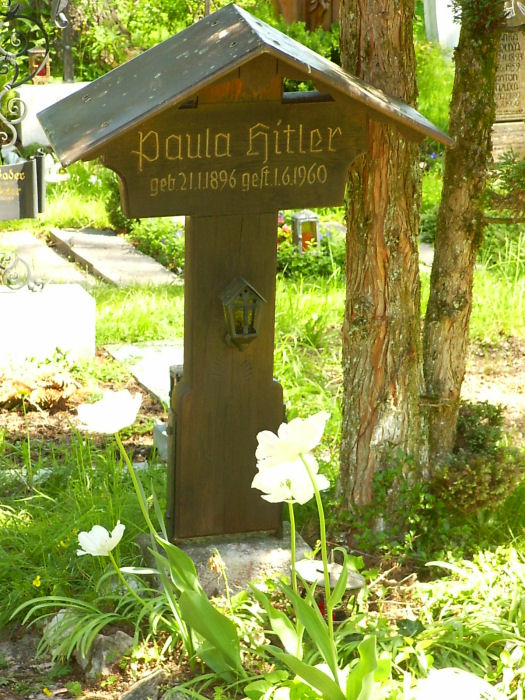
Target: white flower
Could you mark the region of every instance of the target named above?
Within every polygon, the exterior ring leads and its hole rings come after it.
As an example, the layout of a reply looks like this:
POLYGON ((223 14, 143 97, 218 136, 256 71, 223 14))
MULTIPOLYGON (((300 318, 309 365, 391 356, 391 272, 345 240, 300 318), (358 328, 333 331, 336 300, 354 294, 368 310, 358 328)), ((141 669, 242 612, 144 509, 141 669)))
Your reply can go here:
POLYGON ((78 536, 79 545, 82 548, 77 550, 77 555, 82 556, 88 554, 95 556, 107 556, 119 543, 122 538, 125 528, 125 526, 118 521, 111 534, 104 527, 97 525, 93 526, 90 532, 80 532, 78 536))
MULTIPOLYGON (((290 462, 267 466, 262 462, 257 463, 258 472, 253 479, 251 486, 263 492, 262 498, 273 503, 284 502, 296 502, 303 504, 310 500, 314 495, 314 487, 302 460, 298 459, 294 462, 290 462)), ((323 490, 329 487, 329 481, 325 476, 317 473, 318 469, 317 461, 310 453, 303 456, 307 461, 318 489, 323 490)))
POLYGON ((450 667, 437 670, 431 670, 427 678, 418 681, 416 689, 415 700, 441 700, 445 698, 449 700, 497 700, 499 696, 491 685, 475 675, 458 668, 450 667))
POLYGON ((262 431, 257 436, 258 446, 256 452, 258 472, 252 482, 252 487, 260 490, 265 494, 261 497, 270 502, 297 502, 303 505, 314 496, 314 486, 303 461, 306 461, 318 489, 322 490, 328 488, 329 482, 325 476, 318 474, 318 463, 310 451, 320 442, 328 416, 327 412, 320 412, 306 419, 296 418, 288 423, 282 423, 276 434, 270 431, 262 431))
POLYGON ((256 456, 259 461, 264 462, 265 466, 271 466, 279 464, 296 462, 301 454, 309 453, 320 442, 329 413, 320 412, 305 419, 296 418, 287 423, 283 423, 278 429, 277 435, 270 431, 263 431, 257 434, 258 446, 256 452, 256 456))
POLYGON ((142 399, 140 392, 133 395, 127 390, 116 392, 109 390, 104 393, 102 400, 91 404, 80 404, 77 409, 78 416, 86 429, 93 432, 113 434, 135 422, 142 399))

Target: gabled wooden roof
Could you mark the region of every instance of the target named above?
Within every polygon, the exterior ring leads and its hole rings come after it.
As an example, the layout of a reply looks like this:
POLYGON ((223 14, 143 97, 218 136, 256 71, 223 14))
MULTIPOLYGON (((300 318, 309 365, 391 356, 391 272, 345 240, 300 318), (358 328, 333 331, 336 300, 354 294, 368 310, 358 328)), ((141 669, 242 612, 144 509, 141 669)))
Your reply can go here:
POLYGON ((38 114, 38 118, 62 163, 66 165, 96 153, 116 136, 170 107, 186 101, 204 88, 218 81, 244 64, 264 54, 272 56, 314 82, 318 82, 335 97, 342 97, 364 106, 373 118, 385 119, 406 130, 416 138, 430 137, 446 145, 454 145, 452 140, 414 109, 364 82, 345 73, 341 68, 235 5, 230 4, 94 81, 84 88, 38 114))

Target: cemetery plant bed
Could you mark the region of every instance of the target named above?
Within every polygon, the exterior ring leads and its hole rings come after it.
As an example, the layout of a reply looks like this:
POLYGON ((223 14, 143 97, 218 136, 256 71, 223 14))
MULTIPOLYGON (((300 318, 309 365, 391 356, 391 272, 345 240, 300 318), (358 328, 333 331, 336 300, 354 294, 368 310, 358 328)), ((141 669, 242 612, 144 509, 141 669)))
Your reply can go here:
MULTIPOLYGON (((64 361, 36 364, 28 363, 17 368, 0 368, 0 427, 9 442, 24 441, 28 438, 48 444, 61 440, 77 427, 76 406, 109 389, 114 391, 127 389, 133 394, 139 392, 142 396, 141 408, 135 430, 124 435, 124 442, 136 459, 145 459, 153 447, 152 426, 155 421, 166 422, 166 413, 161 404, 139 385, 132 375, 118 366, 103 349, 98 349, 94 363, 108 378, 94 380, 78 367, 69 369, 64 361), (111 380, 111 373, 115 374, 115 379, 111 380), (103 370, 104 365, 109 369, 103 370)), ((105 438, 97 438, 96 442, 102 442, 105 438)))
MULTIPOLYGON (((115 700, 132 687, 136 680, 158 665, 166 671, 166 679, 161 688, 167 689, 187 680, 188 670, 185 664, 180 664, 176 654, 160 662, 155 659, 155 651, 152 644, 146 644, 113 668, 110 675, 94 681, 87 681, 81 669, 72 661, 53 664, 45 657, 35 661, 33 651, 38 640, 38 629, 6 626, 0 635, 0 644, 12 644, 13 653, 19 652, 15 666, 3 667, 0 655, 0 696, 1 700, 44 699, 50 692, 56 697, 73 697, 77 691, 83 699, 115 700)), ((2 428, 7 430, 5 440, 27 441, 28 432, 34 444, 50 445, 68 437, 69 424, 74 425, 77 404, 86 399, 86 395, 108 388, 116 389, 127 388, 133 393, 139 391, 144 395, 138 422, 133 431, 126 434, 125 444, 139 460, 149 455, 151 447, 151 431, 141 434, 140 426, 147 420, 165 419, 163 409, 152 399, 128 376, 121 376, 112 380, 106 379, 97 382, 96 386, 79 383, 78 393, 67 397, 67 406, 27 411, 2 409, 0 414, 2 428)), ((523 401, 523 383, 525 375, 525 341, 509 338, 498 345, 476 344, 471 349, 466 386, 469 398, 479 399, 482 391, 496 402, 509 403, 505 417, 507 429, 515 434, 517 443, 524 445, 525 407, 523 401)), ((390 555, 366 556, 366 567, 376 571, 376 577, 379 582, 376 594, 373 588, 364 610, 380 615, 394 624, 409 606, 414 615, 418 615, 418 603, 413 597, 420 577, 406 562, 402 564, 390 555)), ((111 366, 110 372, 117 374, 111 360, 102 350, 97 353, 97 364, 111 366)), ((310 540, 315 541, 316 533, 312 527, 310 540)), ((211 689, 204 694, 213 697, 211 689)), ((102 443, 105 438, 96 438, 102 443)))

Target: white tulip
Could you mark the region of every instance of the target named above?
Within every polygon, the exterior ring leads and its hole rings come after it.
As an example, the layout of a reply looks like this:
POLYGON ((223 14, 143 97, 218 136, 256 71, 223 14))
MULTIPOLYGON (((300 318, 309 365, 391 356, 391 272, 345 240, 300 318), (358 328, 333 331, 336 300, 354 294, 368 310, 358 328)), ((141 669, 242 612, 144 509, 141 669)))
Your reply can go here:
POLYGON ((257 434, 258 446, 256 452, 256 458, 267 466, 286 463, 292 463, 299 459, 300 455, 308 453, 319 444, 329 415, 325 412, 320 412, 305 419, 296 418, 287 423, 283 423, 278 429, 277 435, 269 431, 263 431, 257 434))
MULTIPOLYGON (((267 467, 258 463, 259 470, 252 482, 251 486, 263 492, 262 498, 272 503, 283 502, 296 502, 303 504, 310 500, 314 495, 314 487, 303 463, 300 459, 295 462, 280 464, 267 467)), ((329 480, 323 475, 317 474, 317 463, 313 455, 305 455, 318 489, 323 490, 329 487, 329 480)))
POLYGON ((78 416, 85 429, 91 432, 113 434, 135 422, 142 399, 140 392, 133 395, 127 390, 116 392, 109 390, 104 393, 102 400, 91 404, 80 404, 77 409, 78 416))
POLYGON ((104 527, 97 525, 93 526, 90 532, 83 531, 79 533, 78 538, 79 544, 81 548, 77 550, 77 555, 82 556, 88 554, 95 556, 108 556, 111 551, 117 546, 122 538, 125 528, 125 526, 118 521, 111 534, 104 527))
POLYGON ((312 478, 319 491, 329 487, 329 481, 325 476, 319 474, 317 461, 310 451, 320 442, 328 416, 327 412, 320 412, 306 419, 297 418, 280 426, 276 435, 270 431, 262 431, 257 435, 258 445, 256 452, 258 473, 254 477, 251 486, 263 492, 262 498, 272 503, 283 502, 304 504, 314 496, 314 486, 312 478), (311 476, 308 473, 304 461, 308 464, 311 476))

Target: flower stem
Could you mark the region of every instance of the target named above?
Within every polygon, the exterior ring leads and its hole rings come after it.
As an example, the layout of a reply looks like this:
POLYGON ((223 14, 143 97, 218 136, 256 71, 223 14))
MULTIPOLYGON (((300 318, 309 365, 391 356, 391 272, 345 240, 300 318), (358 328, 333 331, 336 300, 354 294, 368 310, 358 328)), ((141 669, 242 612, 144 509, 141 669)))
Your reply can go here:
POLYGON ((333 614, 333 605, 331 601, 330 576, 328 566, 327 542, 326 537, 326 524, 323 505, 317 484, 309 466, 303 454, 299 454, 313 486, 319 518, 321 548, 321 553, 323 566, 325 597, 325 607, 329 636, 331 648, 335 659, 337 659, 336 649, 334 639, 333 614))
POLYGON ((293 592, 297 594, 297 584, 296 561, 296 528, 293 504, 292 502, 288 502, 289 515, 290 521, 290 535, 291 539, 290 543, 291 547, 291 576, 292 586, 293 592))
POLYGON ((119 578, 124 585, 127 589, 138 602, 144 607, 145 603, 131 587, 127 581, 124 577, 118 566, 116 561, 111 551, 108 554, 110 560, 119 578))
POLYGON ((155 536, 156 530, 150 518, 142 489, 137 477, 131 461, 124 447, 119 432, 115 433, 115 439, 119 448, 121 455, 127 466, 137 497, 142 513, 152 535, 155 536))

